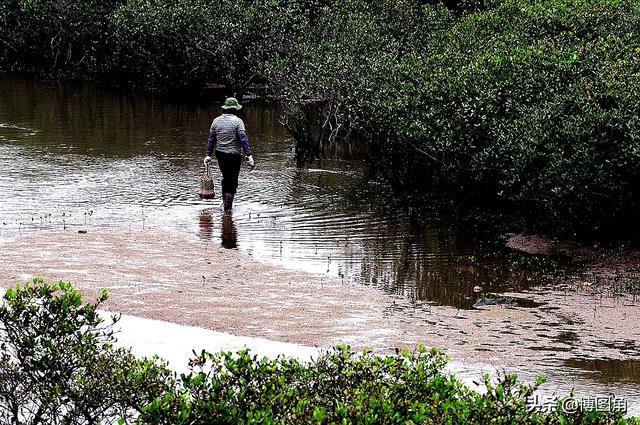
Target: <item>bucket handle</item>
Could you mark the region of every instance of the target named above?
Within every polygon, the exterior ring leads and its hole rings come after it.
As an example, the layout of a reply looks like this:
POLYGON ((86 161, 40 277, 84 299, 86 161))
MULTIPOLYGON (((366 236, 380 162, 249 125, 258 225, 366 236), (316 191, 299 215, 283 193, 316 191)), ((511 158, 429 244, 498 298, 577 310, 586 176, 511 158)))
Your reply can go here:
POLYGON ((205 165, 205 173, 207 177, 211 178, 210 168, 210 164, 208 163, 206 164, 205 165))

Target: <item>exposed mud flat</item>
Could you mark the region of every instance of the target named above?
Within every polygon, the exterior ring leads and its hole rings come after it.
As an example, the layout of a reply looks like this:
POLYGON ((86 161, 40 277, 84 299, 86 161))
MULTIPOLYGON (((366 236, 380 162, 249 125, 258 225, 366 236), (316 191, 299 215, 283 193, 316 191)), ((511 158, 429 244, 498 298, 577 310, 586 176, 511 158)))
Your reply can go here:
POLYGON ((593 359, 640 359, 640 303, 627 296, 612 297, 581 290, 564 291, 538 290, 525 294, 507 294, 527 298, 544 305, 536 308, 497 305, 475 310, 458 310, 450 307, 412 303, 404 298, 390 295, 371 287, 345 283, 339 279, 289 270, 257 262, 243 253, 156 229, 141 230, 88 228, 88 233, 80 234, 75 231, 42 231, 20 236, 14 240, 1 244, 0 279, 3 286, 12 286, 33 276, 41 276, 53 281, 68 280, 81 290, 87 299, 96 297, 100 289, 106 288, 111 295, 104 308, 128 314, 232 333, 325 348, 342 343, 349 343, 356 349, 370 347, 381 352, 390 352, 396 347, 411 347, 418 343, 442 348, 456 359, 480 362, 502 368, 508 366, 532 368, 557 365, 572 358, 593 359))

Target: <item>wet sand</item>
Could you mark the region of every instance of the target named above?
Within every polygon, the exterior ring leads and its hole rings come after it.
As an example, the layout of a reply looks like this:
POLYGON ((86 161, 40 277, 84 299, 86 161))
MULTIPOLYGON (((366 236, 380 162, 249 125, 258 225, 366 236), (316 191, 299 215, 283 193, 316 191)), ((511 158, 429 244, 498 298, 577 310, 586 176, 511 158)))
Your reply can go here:
POLYGON ((74 230, 33 232, 1 244, 0 283, 7 288, 34 276, 41 276, 52 281, 68 280, 83 292, 85 299, 94 298, 103 287, 111 293, 104 309, 142 317, 162 320, 245 336, 257 337, 323 348, 346 342, 356 349, 368 347, 380 352, 390 352, 397 347, 410 347, 421 344, 443 348, 455 360, 481 363, 498 367, 554 367, 571 358, 594 359, 640 359, 640 303, 627 296, 613 297, 582 291, 535 290, 522 295, 545 305, 535 308, 493 306, 475 310, 458 310, 450 307, 416 304, 373 287, 344 283, 339 279, 289 270, 255 261, 246 254, 157 229, 138 230, 89 228, 85 235, 74 230))

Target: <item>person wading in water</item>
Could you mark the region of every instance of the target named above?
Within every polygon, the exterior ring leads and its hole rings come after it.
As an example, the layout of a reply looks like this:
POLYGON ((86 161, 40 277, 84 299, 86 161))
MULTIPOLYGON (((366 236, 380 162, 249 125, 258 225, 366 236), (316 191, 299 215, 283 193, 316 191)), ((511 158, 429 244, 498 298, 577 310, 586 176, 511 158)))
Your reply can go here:
POLYGON ((211 125, 208 139, 207 154, 204 160, 205 166, 211 163, 211 156, 214 150, 222 176, 221 186, 222 190, 223 207, 225 212, 230 212, 238 185, 238 179, 242 158, 242 151, 247 157, 248 166, 253 169, 255 165, 244 123, 236 114, 242 107, 235 97, 231 97, 226 99, 222 107, 223 111, 222 115, 214 119, 211 125))

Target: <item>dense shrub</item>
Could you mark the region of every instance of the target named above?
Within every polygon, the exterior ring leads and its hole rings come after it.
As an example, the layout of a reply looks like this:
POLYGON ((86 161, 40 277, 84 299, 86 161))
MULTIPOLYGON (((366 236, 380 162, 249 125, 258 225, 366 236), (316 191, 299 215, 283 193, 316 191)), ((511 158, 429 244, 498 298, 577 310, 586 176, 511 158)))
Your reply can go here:
POLYGON ((638 18, 638 8, 634 2, 612 2, 594 1, 576 2, 554 1, 530 3, 517 1, 503 1, 495 10, 463 17, 452 29, 447 47, 439 58, 405 67, 405 78, 413 78, 420 69, 447 69, 444 73, 432 74, 413 91, 416 95, 401 124, 410 131, 398 129, 396 141, 404 137, 438 158, 434 177, 451 185, 465 184, 545 214, 552 220, 563 219, 576 231, 612 224, 612 218, 637 211, 640 143, 639 83, 636 77, 640 67, 635 47, 639 41, 628 23, 638 18))
POLYGON ((259 359, 245 351, 236 354, 224 353, 214 355, 203 353, 192 361, 192 372, 182 377, 182 386, 174 393, 157 400, 146 409, 141 418, 144 422, 186 424, 213 421, 217 423, 362 423, 486 423, 494 419, 498 423, 545 423, 545 415, 528 412, 526 398, 531 389, 518 385, 515 376, 506 376, 496 387, 489 383, 487 395, 480 395, 467 389, 453 377, 443 375, 444 356, 436 350, 428 351, 421 349, 414 353, 404 351, 390 357, 378 357, 367 351, 357 356, 346 347, 337 347, 335 351, 328 352, 310 364, 303 364, 295 360, 280 358, 275 360, 259 359))
POLYGON ((369 132, 373 118, 380 115, 381 121, 393 118, 388 115, 381 116, 378 103, 392 103, 398 90, 405 92, 404 82, 394 79, 399 59, 412 52, 419 46, 424 45, 441 30, 451 24, 448 14, 444 8, 426 9, 433 20, 428 22, 415 18, 422 14, 422 8, 412 1, 403 0, 399 2, 349 0, 335 2, 319 16, 314 26, 274 52, 273 56, 264 64, 264 75, 283 110, 283 121, 305 153, 319 154, 324 142, 348 142, 350 137, 359 136, 352 130, 357 130, 370 141, 379 140, 381 127, 369 132), (368 133, 375 133, 372 139, 368 133))
POLYGON ((134 85, 150 88, 171 88, 180 89, 203 85, 207 80, 208 69, 211 65, 212 54, 203 49, 201 39, 207 34, 208 22, 200 11, 199 5, 190 2, 181 4, 172 2, 152 2, 142 0, 128 2, 117 9, 113 14, 112 25, 117 55, 114 72, 121 80, 134 85))
POLYGON ((165 0, 113 0, 102 2, 91 0, 3 0, 0 4, 0 69, 32 72, 47 77, 80 79, 89 78, 110 83, 129 85, 166 92, 177 93, 184 90, 198 91, 208 83, 223 84, 229 93, 241 96, 250 83, 262 82, 262 63, 271 56, 272 49, 287 43, 292 36, 302 32, 311 25, 325 5, 325 0, 294 2, 286 0, 193 0, 187 1, 165 0))
POLYGON ((0 68, 12 70, 32 72, 41 75, 59 78, 85 78, 105 74, 105 70, 111 51, 110 15, 120 0, 1 0, 0 5, 0 68))
POLYGON ((107 297, 106 292, 94 303, 83 304, 80 293, 64 281, 56 285, 45 284, 41 279, 35 279, 32 283, 7 290, 0 308, 0 424, 91 424, 102 422, 115 423, 118 418, 133 420, 141 409, 160 394, 169 390, 173 375, 156 359, 137 359, 128 350, 113 347, 115 340, 111 323, 104 323, 95 310, 107 297))
POLYGON ((83 304, 79 293, 68 283, 50 285, 38 278, 30 283, 7 291, 0 309, 0 341, 3 347, 0 362, 0 424, 45 424, 143 423, 166 424, 308 423, 471 424, 626 424, 620 412, 608 413, 581 410, 567 414, 561 409, 548 413, 531 410, 527 400, 536 386, 524 386, 512 375, 503 376, 495 383, 485 376, 486 391, 481 394, 466 387, 454 377, 443 372, 447 358, 437 350, 398 351, 394 356, 380 357, 368 351, 356 354, 346 346, 338 347, 307 363, 281 357, 272 360, 251 355, 248 351, 214 354, 203 352, 190 361, 190 371, 177 378, 157 359, 135 359, 128 350, 112 347, 115 340, 111 327, 99 318, 95 310, 106 297, 105 292, 95 304, 83 304))
POLYGON ((487 201, 502 201, 536 212, 534 218, 564 229, 589 233, 600 228, 613 231, 612 224, 621 224, 622 233, 629 238, 628 225, 638 219, 640 169, 639 72, 637 24, 640 12, 636 1, 543 1, 503 0, 487 10, 458 17, 442 7, 420 7, 411 1, 394 2, 388 16, 375 7, 387 3, 345 0, 332 7, 316 30, 293 42, 298 50, 269 63, 277 71, 269 76, 285 104, 287 117, 294 123, 292 134, 310 144, 318 145, 323 132, 305 133, 298 128, 319 128, 334 136, 337 126, 368 142, 387 178, 403 188, 413 187, 428 194, 435 186, 487 201), (394 15, 402 25, 392 25, 394 15))
POLYGON ((559 401, 556 411, 544 413, 531 408, 528 398, 543 378, 534 386, 525 386, 518 381, 515 375, 502 375, 495 384, 485 375, 486 391, 481 394, 467 388, 454 377, 442 372, 447 360, 440 351, 420 348, 413 352, 401 351, 392 356, 380 357, 367 351, 359 354, 351 352, 348 346, 341 346, 322 355, 311 363, 304 364, 292 359, 260 359, 247 352, 211 354, 204 352, 191 361, 191 372, 181 377, 181 385, 149 405, 140 416, 141 421, 147 423, 197 424, 216 423, 225 424, 248 423, 310 424, 489 424, 635 424, 635 419, 623 419, 621 413, 607 413, 580 409, 568 413, 562 409, 563 401, 559 401))

